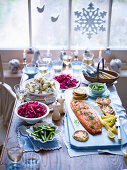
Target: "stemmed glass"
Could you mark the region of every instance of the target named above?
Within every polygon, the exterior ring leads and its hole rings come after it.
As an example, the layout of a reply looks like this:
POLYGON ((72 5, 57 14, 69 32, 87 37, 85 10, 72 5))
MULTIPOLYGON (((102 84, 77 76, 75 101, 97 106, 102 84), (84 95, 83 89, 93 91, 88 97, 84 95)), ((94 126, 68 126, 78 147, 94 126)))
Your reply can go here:
POLYGON ((27 97, 27 90, 26 90, 24 86, 23 88, 20 84, 16 84, 14 87, 14 89, 16 94, 17 100, 20 100, 18 101, 23 102, 27 97))
POLYGON ((18 165, 19 168, 20 164, 18 162, 20 161, 23 154, 23 148, 25 144, 25 140, 24 140, 20 138, 20 140, 17 139, 19 138, 10 137, 7 141, 6 146, 7 150, 7 154, 10 161, 11 160, 12 163, 9 165, 8 166, 9 168, 7 169, 14 167, 15 169, 18 165))
POLYGON ((69 68, 69 64, 71 64, 72 60, 72 53, 67 53, 69 54, 63 55, 63 59, 62 57, 63 61, 63 62, 66 66, 67 71, 69 68))

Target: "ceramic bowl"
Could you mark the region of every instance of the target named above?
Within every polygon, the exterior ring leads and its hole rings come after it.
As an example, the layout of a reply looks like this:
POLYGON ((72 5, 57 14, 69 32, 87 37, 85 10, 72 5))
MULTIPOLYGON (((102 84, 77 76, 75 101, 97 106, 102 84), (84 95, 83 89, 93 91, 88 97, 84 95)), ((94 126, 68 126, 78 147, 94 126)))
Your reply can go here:
POLYGON ((107 89, 107 87, 105 83, 102 83, 97 82, 89 84, 89 90, 92 94, 97 95, 102 95, 107 89), (103 88, 97 88, 101 86, 103 88), (93 89, 93 87, 94 87, 94 88, 93 89))
MULTIPOLYGON (((43 116, 35 118, 27 118, 20 115, 19 115, 18 111, 21 106, 25 104, 29 103, 31 102, 25 102, 23 103, 22 103, 16 107, 16 108, 15 112, 18 117, 24 121, 25 121, 30 124, 34 124, 38 122, 48 115, 50 111, 49 107, 45 104, 40 102, 37 103, 40 104, 44 106, 45 106, 46 110, 46 112, 43 116)), ((29 111, 31 108, 28 109, 28 110, 29 111)), ((34 100, 33 102, 35 102, 34 100)))
POLYGON ((34 77, 38 72, 39 71, 37 67, 36 66, 31 64, 27 64, 25 68, 24 66, 23 72, 28 75, 29 78, 34 78, 34 77))

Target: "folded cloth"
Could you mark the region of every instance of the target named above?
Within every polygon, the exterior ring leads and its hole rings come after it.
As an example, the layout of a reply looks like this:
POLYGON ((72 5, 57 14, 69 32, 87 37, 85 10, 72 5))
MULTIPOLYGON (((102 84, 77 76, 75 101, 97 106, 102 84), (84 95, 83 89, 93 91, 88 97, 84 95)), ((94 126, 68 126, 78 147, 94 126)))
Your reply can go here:
MULTIPOLYGON (((63 146, 61 146, 57 137, 52 140, 53 141, 48 141, 44 143, 42 143, 39 141, 34 140, 33 138, 29 136, 34 144, 41 150, 52 150, 59 149, 63 146)), ((34 151, 34 150, 33 146, 31 142, 28 138, 28 137, 22 135, 19 130, 20 127, 18 127, 17 131, 18 139, 21 140, 21 138, 25 140, 26 142, 25 146, 24 147, 24 152, 27 151, 34 151)))

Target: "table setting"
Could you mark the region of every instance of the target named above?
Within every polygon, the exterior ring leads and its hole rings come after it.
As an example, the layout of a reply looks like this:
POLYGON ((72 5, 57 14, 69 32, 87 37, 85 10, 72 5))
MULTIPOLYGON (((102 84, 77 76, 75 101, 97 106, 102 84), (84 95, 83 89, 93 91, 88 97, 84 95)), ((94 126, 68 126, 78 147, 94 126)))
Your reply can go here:
MULTIPOLYGON (((22 157, 17 166, 21 166, 20 169, 26 168, 30 164, 32 164, 25 160, 29 158, 35 160, 34 153, 38 156, 38 161, 35 169, 41 169, 41 160, 43 157, 43 152, 48 154, 48 153, 56 151, 62 152, 66 148, 69 158, 81 157, 82 156, 106 154, 120 155, 126 157, 127 129, 127 118, 125 109, 122 106, 122 104, 116 89, 112 82, 118 79, 118 74, 114 75, 113 80, 110 84, 102 81, 89 81, 89 84, 85 85, 83 84, 85 78, 87 81, 86 74, 88 77, 88 72, 92 75, 93 73, 87 70, 89 66, 92 67, 90 63, 84 64, 85 60, 81 61, 72 61, 72 54, 68 53, 59 60, 50 60, 50 63, 46 58, 41 57, 40 61, 35 64, 27 64, 23 69, 23 75, 25 74, 28 76, 25 80, 23 76, 22 82, 14 87, 17 97, 16 106, 14 110, 14 118, 19 121, 16 127, 16 136, 19 144, 23 139, 25 142, 23 149, 22 157), (103 105, 102 100, 111 101, 103 105), (65 68, 63 70, 63 63, 65 64, 65 68), (83 136, 85 139, 82 140, 83 136)), ((15 163, 11 163, 5 159, 3 163, 7 165, 8 169, 12 166, 16 166, 15 163)), ((95 71, 94 75, 98 76, 98 71, 101 72, 97 69, 93 69, 95 71)))

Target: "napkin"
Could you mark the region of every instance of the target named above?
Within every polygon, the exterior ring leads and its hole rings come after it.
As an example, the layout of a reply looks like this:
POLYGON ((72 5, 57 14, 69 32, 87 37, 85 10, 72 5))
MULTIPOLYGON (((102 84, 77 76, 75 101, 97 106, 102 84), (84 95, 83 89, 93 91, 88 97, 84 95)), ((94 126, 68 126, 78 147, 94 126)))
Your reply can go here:
MULTIPOLYGON (((34 144, 41 150, 54 150, 59 149, 63 146, 60 145, 58 137, 54 138, 52 141, 48 141, 44 143, 39 142, 41 141, 36 141, 31 137, 29 136, 34 144)), ((26 142, 26 143, 24 147, 24 152, 27 151, 34 151, 34 149, 28 137, 22 135, 19 130, 20 127, 18 127, 17 131, 17 135, 20 142, 21 138, 25 140, 26 142)))

